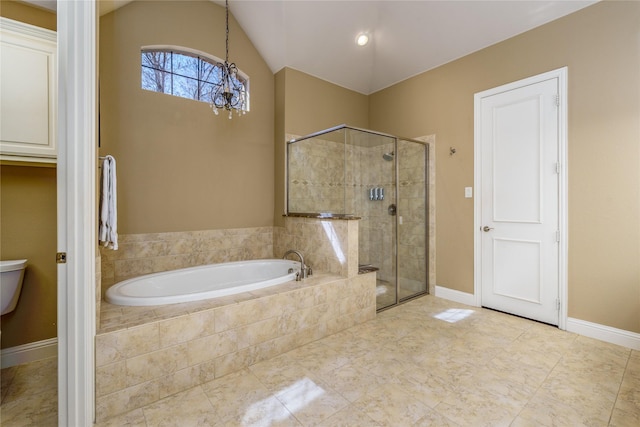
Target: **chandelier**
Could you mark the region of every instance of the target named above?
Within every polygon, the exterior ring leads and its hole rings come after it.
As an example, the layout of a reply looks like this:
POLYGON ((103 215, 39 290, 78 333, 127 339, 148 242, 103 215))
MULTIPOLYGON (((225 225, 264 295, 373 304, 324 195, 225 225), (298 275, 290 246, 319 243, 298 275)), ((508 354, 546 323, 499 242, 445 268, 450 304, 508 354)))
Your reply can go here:
POLYGON ((215 66, 219 69, 219 80, 213 84, 213 89, 211 93, 211 107, 217 116, 219 113, 218 109, 223 109, 229 112, 229 119, 231 119, 234 110, 239 114, 245 114, 247 110, 247 94, 245 85, 238 77, 238 69, 235 63, 229 63, 229 13, 228 0, 225 0, 226 18, 226 54, 224 63, 219 63, 215 66))

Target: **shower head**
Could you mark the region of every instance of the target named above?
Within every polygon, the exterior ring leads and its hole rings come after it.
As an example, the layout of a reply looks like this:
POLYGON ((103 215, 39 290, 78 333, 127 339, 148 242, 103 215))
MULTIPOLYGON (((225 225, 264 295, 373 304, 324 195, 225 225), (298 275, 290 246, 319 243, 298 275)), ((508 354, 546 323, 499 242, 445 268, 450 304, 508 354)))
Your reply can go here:
POLYGON ((388 161, 392 161, 394 158, 394 152, 392 151, 393 152, 384 153, 382 157, 383 157, 384 160, 388 161))

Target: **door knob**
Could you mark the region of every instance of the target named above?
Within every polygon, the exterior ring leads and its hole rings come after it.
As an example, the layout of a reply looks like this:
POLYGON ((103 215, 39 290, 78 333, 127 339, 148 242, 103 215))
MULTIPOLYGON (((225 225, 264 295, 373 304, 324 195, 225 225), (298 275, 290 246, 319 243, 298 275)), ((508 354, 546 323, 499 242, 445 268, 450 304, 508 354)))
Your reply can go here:
POLYGON ((493 227, 485 226, 481 229, 485 232, 487 232, 494 229, 493 227))

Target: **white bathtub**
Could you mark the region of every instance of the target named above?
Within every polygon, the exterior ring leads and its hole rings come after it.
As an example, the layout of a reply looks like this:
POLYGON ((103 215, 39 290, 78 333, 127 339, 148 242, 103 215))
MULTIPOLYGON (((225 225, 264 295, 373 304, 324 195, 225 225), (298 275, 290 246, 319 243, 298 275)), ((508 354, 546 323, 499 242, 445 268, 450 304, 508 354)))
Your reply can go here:
POLYGON ((295 275, 300 269, 300 263, 295 261, 276 259, 265 259, 223 263, 182 269, 146 275, 123 281, 112 286, 107 290, 105 300, 111 304, 131 306, 147 306, 169 304, 194 301, 230 295, 260 289, 290 281, 295 279, 295 275))

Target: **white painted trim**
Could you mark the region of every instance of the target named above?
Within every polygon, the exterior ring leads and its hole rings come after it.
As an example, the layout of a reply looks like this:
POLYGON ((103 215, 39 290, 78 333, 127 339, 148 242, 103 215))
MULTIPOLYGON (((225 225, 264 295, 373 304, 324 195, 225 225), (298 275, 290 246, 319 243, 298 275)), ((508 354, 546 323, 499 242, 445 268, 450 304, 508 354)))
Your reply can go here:
POLYGON ((59 89, 58 118, 59 152, 57 174, 58 200, 58 251, 67 253, 67 263, 58 265, 58 426, 91 426, 95 417, 95 377, 94 344, 96 328, 96 269, 95 254, 97 249, 96 189, 97 55, 97 20, 96 1, 63 1, 58 3, 57 18, 59 63, 58 84, 59 89))
POLYGON ((441 298, 471 306, 478 306, 475 299, 474 294, 467 293, 435 285, 435 296, 441 298))
POLYGON ((31 362, 55 356, 58 354, 57 338, 53 338, 44 340, 4 349, 0 351, 0 367, 5 368, 31 362))
POLYGON ((13 32, 19 34, 19 35, 28 37, 37 41, 41 39, 56 43, 57 39, 57 33, 54 31, 22 22, 9 19, 4 17, 0 17, 0 29, 13 32))
POLYGON ((607 326, 578 319, 572 318, 567 318, 567 331, 614 344, 630 348, 636 350, 640 350, 640 334, 607 326))
POLYGON ((559 176, 559 219, 560 235, 559 258, 559 296, 560 300, 559 321, 558 327, 563 330, 567 329, 568 306, 568 151, 568 68, 564 67, 474 94, 474 186, 477 192, 474 201, 474 305, 478 306, 482 305, 481 281, 482 273, 480 220, 481 216, 481 176, 482 166, 480 125, 481 99, 502 92, 514 89, 528 84, 532 84, 554 78, 558 78, 559 112, 559 127, 558 131, 559 157, 561 168, 559 176))

